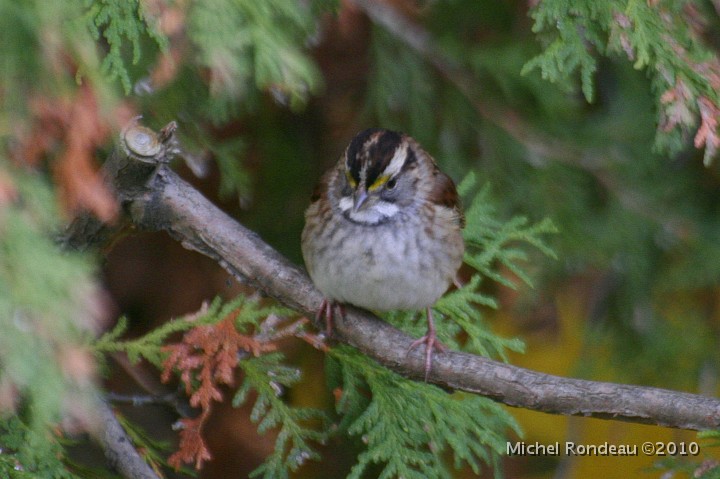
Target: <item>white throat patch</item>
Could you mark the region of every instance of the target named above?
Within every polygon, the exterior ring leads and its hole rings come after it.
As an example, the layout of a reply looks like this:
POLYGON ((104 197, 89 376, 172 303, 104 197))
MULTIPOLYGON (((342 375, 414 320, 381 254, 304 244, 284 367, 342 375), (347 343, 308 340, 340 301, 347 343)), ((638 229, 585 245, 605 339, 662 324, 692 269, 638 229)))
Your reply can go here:
POLYGON ((379 223, 396 215, 399 211, 399 207, 393 203, 383 201, 379 201, 373 205, 362 208, 358 211, 353 211, 353 201, 351 197, 342 197, 339 202, 339 206, 342 212, 348 216, 352 220, 356 222, 370 225, 379 223))

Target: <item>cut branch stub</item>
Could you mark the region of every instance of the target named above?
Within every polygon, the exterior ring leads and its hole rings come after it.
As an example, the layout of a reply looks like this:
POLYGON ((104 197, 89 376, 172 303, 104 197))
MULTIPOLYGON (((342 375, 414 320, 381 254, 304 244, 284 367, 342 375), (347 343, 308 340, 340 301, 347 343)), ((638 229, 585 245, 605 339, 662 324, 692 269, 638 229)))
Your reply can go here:
POLYGON ((130 153, 134 154, 139 160, 143 161, 143 158, 147 158, 147 162, 155 164, 158 160, 155 157, 159 155, 163 149, 163 145, 158 135, 150 129, 140 125, 134 124, 124 130, 122 136, 122 144, 126 146, 130 153))

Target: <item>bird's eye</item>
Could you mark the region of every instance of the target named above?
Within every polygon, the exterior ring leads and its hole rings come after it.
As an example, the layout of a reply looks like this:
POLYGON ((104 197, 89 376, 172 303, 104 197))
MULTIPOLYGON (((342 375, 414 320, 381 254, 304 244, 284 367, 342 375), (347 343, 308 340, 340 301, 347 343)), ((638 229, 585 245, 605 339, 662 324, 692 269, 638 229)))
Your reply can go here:
POLYGON ((395 188, 396 184, 396 180, 397 179, 393 178, 389 180, 388 180, 386 184, 386 189, 391 190, 395 188))

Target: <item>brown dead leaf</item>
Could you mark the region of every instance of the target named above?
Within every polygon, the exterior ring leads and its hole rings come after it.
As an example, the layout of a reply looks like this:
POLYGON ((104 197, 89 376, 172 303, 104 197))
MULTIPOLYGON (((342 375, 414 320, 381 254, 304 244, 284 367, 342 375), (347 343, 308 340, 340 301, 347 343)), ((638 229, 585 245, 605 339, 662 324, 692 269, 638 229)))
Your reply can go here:
POLYGON ((164 87, 176 78, 179 66, 183 63, 183 57, 188 49, 188 42, 185 33, 187 10, 187 2, 176 2, 171 6, 163 2, 149 2, 157 3, 155 16, 159 19, 158 24, 162 33, 170 39, 168 51, 159 57, 150 75, 150 86, 154 90, 164 87))
MULTIPOLYGON (((15 161, 21 165, 37 168, 45 158, 53 158, 52 169, 59 191, 60 199, 66 213, 74 214, 82 210, 90 211, 103 221, 110 222, 116 219, 120 210, 114 196, 103 180, 95 160, 95 152, 108 138, 110 131, 109 121, 103 117, 94 91, 86 82, 77 89, 72 97, 57 97, 35 96, 30 102, 33 119, 32 125, 28 132, 20 142, 20 146, 15 153, 15 161)), ((114 123, 121 123, 131 117, 131 111, 126 105, 122 105, 113 113, 114 123)))
POLYGON ((14 183, 12 179, 8 173, 4 170, 0 170, 0 206, 2 206, 13 202, 18 198, 18 193, 14 183))
POLYGON ((74 383, 82 386, 94 384, 96 377, 96 365, 93 354, 87 349, 78 345, 67 344, 63 345, 59 348, 58 361, 63 375, 74 383))
POLYGON ((681 79, 677 79, 674 87, 665 91, 662 95, 660 99, 662 105, 661 118, 659 128, 663 131, 667 132, 677 127, 688 127, 694 124, 695 120, 691 107, 692 94, 686 83, 681 79))
POLYGON ((109 134, 109 127, 99 116, 98 105, 93 91, 85 85, 79 89, 78 94, 69 111, 69 121, 65 126, 65 149, 58 159, 55 169, 56 178, 61 188, 61 197, 68 211, 75 212, 84 209, 90 210, 103 221, 108 222, 117 218, 119 207, 114 197, 105 184, 94 162, 95 149, 101 145, 109 134))
POLYGON ((16 384, 5 375, 0 380, 0 411, 7 413, 8 412, 13 412, 16 410, 20 398, 18 389, 16 384))
POLYGON ((180 437, 178 450, 168 458, 168 464, 176 469, 180 469, 184 463, 195 464, 196 469, 201 469, 204 461, 210 460, 212 457, 202 436, 202 429, 209 416, 209 411, 206 411, 197 418, 184 418, 180 420, 181 428, 179 435, 180 437))
POLYGON ((701 125, 697 132, 694 141, 695 148, 700 148, 705 147, 704 160, 705 164, 709 164, 717 154, 720 147, 720 136, 718 136, 718 120, 720 117, 720 108, 708 98, 703 96, 698 99, 698 105, 701 117, 701 125))

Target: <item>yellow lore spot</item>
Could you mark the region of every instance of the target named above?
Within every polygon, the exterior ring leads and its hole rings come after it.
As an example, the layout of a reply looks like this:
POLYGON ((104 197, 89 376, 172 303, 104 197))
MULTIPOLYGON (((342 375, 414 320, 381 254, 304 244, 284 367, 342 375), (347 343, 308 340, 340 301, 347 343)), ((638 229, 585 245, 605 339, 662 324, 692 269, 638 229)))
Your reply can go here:
POLYGON ((387 175, 383 175, 379 177, 378 177, 368 189, 369 192, 372 192, 378 189, 387 183, 391 176, 387 175))
POLYGON ((357 187, 357 183, 355 180, 352 176, 349 170, 345 170, 345 175, 348 182, 350 186, 354 189, 357 187))

